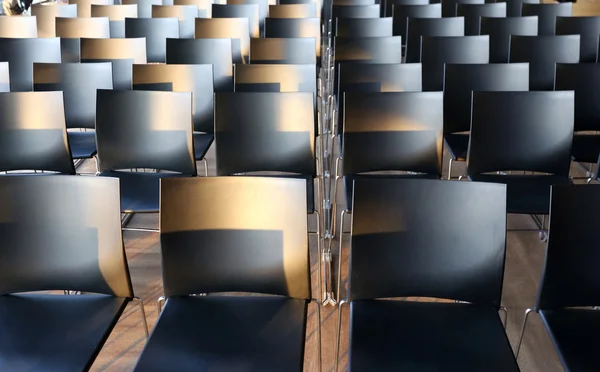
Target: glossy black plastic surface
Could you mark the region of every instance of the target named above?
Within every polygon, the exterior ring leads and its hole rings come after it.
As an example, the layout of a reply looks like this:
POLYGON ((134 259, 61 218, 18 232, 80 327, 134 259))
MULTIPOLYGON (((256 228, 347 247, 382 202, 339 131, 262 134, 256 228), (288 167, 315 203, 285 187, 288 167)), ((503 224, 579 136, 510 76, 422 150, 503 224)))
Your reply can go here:
POLYGON ((62 38, 110 38, 110 26, 108 17, 95 17, 93 18, 56 18, 56 36, 62 38))
MULTIPOLYGON (((228 0, 226 3, 229 5, 258 5, 258 18, 260 34, 262 36, 264 33, 264 22, 269 13, 269 5, 273 1, 265 0, 228 0)), ((314 16, 316 15, 311 15, 314 16)), ((252 36, 255 37, 257 36, 252 36)))
POLYGON ((316 1, 311 3, 303 4, 295 4, 273 5, 269 5, 269 17, 274 18, 309 18, 316 17, 320 14, 317 13, 317 5, 316 1))
POLYGON ((248 20, 245 18, 221 18, 203 19, 197 18, 195 25, 195 38, 226 38, 231 39, 231 47, 233 58, 233 62, 237 64, 248 60, 250 51, 250 34, 248 31, 248 20))
POLYGON ((600 107, 597 103, 600 99, 600 65, 593 63, 583 63, 579 64, 556 64, 556 75, 555 90, 575 91, 575 131, 595 131, 600 130, 600 107))
POLYGON ((422 39, 426 37, 443 36, 464 36, 464 17, 454 17, 450 18, 409 18, 407 29, 406 52, 406 63, 416 63, 421 62, 422 54, 422 39))
POLYGON ((113 90, 117 90, 119 91, 132 89, 132 67, 134 63, 134 59, 112 59, 109 58, 105 59, 83 59, 82 62, 85 63, 95 63, 110 62, 112 66, 113 82, 113 90))
POLYGON ((36 18, 34 17, 20 16, 22 17, 16 16, 13 17, 9 16, 5 16, 0 18, 0 38, 37 38, 38 34, 36 18))
POLYGON ((130 4, 136 4, 138 8, 138 18, 152 18, 152 5, 163 5, 163 0, 121 0, 121 3, 125 5, 130 4))
POLYGON ((266 18, 265 23, 265 36, 268 38, 315 38, 316 42, 316 54, 319 59, 321 55, 321 33, 320 18, 290 19, 286 19, 266 18))
POLYGON ((337 18, 336 36, 345 37, 384 37, 393 36, 393 19, 390 17, 386 18, 337 18))
POLYGON ((563 35, 576 34, 580 35, 580 58, 579 62, 584 63, 597 63, 598 43, 600 32, 600 16, 586 16, 570 17, 556 16, 556 35, 563 35))
POLYGON ((511 35, 520 36, 537 36, 538 24, 538 20, 537 16, 531 16, 527 17, 519 17, 497 18, 481 17, 481 35, 489 35, 490 39, 490 63, 509 63, 509 56, 511 35))
POLYGON ((244 4, 234 5, 228 4, 224 5, 220 4, 213 4, 212 9, 212 13, 213 19, 220 18, 244 18, 248 19, 248 31, 251 38, 260 38, 259 15, 259 6, 255 4, 244 4))
POLYGON ((345 62, 362 63, 402 63, 402 42, 401 37, 397 36, 391 37, 363 38, 351 38, 335 37, 335 63, 345 62))
POLYGON ((506 18, 506 3, 500 2, 499 3, 477 4, 457 4, 457 16, 465 16, 465 35, 481 35, 481 17, 506 18))
POLYGON ((380 18, 380 4, 375 4, 373 5, 332 5, 332 22, 334 22, 339 18, 380 18))
POLYGON ((31 7, 31 15, 36 17, 38 37, 45 38, 56 37, 55 28, 55 20, 57 17, 68 18, 77 18, 77 5, 73 4, 51 3, 49 4, 33 4, 31 7))
POLYGON ((522 16, 538 16, 538 36, 548 36, 555 35, 557 16, 569 17, 572 16, 572 2, 566 2, 562 3, 546 3, 538 4, 522 3, 522 16))
MULTIPOLYGON (((197 6, 193 5, 152 5, 152 18, 177 18, 179 21, 179 37, 183 39, 190 39, 194 38, 195 28, 195 19, 199 17, 199 10, 197 6)), ((205 16, 205 11, 202 11, 202 16, 205 16)))
POLYGON ((507 4, 507 16, 510 17, 519 17, 523 16, 522 11, 522 5, 525 4, 540 4, 542 0, 504 0, 507 4))
POLYGON ((441 4, 428 4, 426 5, 393 5, 393 34, 396 36, 401 36, 406 43, 407 37, 408 18, 441 18, 441 4))
POLYGON ((33 90, 33 62, 57 63, 61 63, 61 56, 60 39, 56 38, 24 39, 4 38, 0 38, 0 62, 9 62, 10 84, 11 92, 24 92, 33 90))
POLYGON ((144 38, 128 38, 126 39, 81 39, 81 60, 97 60, 95 61, 118 59, 133 59, 136 64, 143 64, 147 63, 146 52, 146 42, 144 38))
POLYGON ((147 61, 151 63, 154 62, 164 63, 166 60, 166 39, 179 39, 179 20, 176 18, 154 18, 150 19, 134 18, 129 18, 125 20, 125 33, 127 38, 145 38, 146 44, 147 61))
POLYGON ((385 0, 383 6, 385 10, 384 12, 386 17, 390 17, 393 16, 393 7, 396 5, 408 6, 419 5, 427 5, 431 3, 427 0, 385 0))
POLYGON ((198 17, 203 18, 212 18, 212 0, 173 0, 173 5, 195 5, 198 10, 198 17), (203 16, 200 15, 203 14, 203 16))
POLYGON ((315 44, 316 40, 312 38, 253 38, 250 42, 250 63, 255 64, 316 64, 316 48, 315 44))
POLYGON ((138 10, 136 4, 122 5, 98 5, 92 4, 91 9, 91 13, 92 17, 109 17, 110 37, 113 38, 125 38, 125 18, 138 18, 138 10))

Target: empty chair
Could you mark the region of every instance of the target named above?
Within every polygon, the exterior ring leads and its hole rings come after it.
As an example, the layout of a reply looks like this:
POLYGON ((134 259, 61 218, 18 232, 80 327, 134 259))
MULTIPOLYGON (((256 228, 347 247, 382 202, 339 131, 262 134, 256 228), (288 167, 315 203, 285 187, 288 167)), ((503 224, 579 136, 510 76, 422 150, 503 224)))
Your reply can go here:
POLYGON ((528 4, 540 4, 542 0, 505 0, 503 1, 507 3, 507 17, 520 17, 523 15, 522 12, 522 5, 527 3, 528 4))
POLYGON ((579 62, 584 63, 590 62, 594 64, 597 60, 598 43, 600 32, 600 16, 578 17, 568 17, 556 16, 556 35, 563 35, 576 34, 580 35, 580 58, 579 62))
POLYGON ((138 18, 129 18, 125 20, 125 32, 127 38, 145 38, 146 44, 147 62, 160 62, 164 63, 166 60, 166 40, 179 38, 179 22, 177 18, 154 18, 150 19, 138 18))
POLYGON ((10 92, 24 92, 33 90, 33 62, 61 63, 61 52, 60 41, 58 38, 28 39, 20 39, 0 38, 0 62, 8 62, 10 67, 9 69, 10 77, 10 92))
POLYGON ((209 64, 181 65, 169 65, 158 64, 154 65, 133 65, 133 90, 157 90, 179 92, 191 92, 193 100, 193 125, 194 131, 193 136, 194 142, 195 160, 202 160, 205 164, 205 176, 208 176, 208 168, 205 156, 214 138, 214 103, 213 94, 214 90, 213 83, 213 66, 209 64))
POLYGON ((528 62, 530 65, 530 90, 553 90, 554 86, 555 68, 555 63, 578 63, 580 54, 579 43, 580 39, 580 35, 563 35, 559 36, 511 36, 510 51, 510 62, 528 62))
POLYGON ((315 77, 317 73, 315 64, 305 64, 297 65, 287 64, 283 65, 271 64, 235 65, 235 92, 309 92, 313 94, 315 105, 317 89, 315 77))
POLYGON ((247 62, 250 54, 250 35, 248 31, 248 20, 245 18, 223 18, 203 19, 197 18, 195 22, 195 38, 227 38, 231 39, 232 51, 233 59, 234 63, 239 64, 247 62))
POLYGON ((248 21, 248 29, 250 37, 255 38, 260 38, 259 15, 258 5, 254 4, 227 5, 213 4, 212 11, 213 18, 246 18, 248 21))
POLYGON ((380 7, 378 3, 373 5, 332 5, 332 22, 335 22, 339 18, 380 18, 380 7))
POLYGON ((0 38, 37 38, 38 36, 37 21, 35 16, 30 17, 24 16, 5 16, 0 18, 0 38))
POLYGON ((537 4, 523 3, 522 8, 522 16, 538 16, 538 36, 548 36, 555 35, 556 24, 557 16, 568 17, 572 15, 572 3, 567 2, 565 3, 557 3, 555 4, 551 3, 537 4))
POLYGON ((138 18, 152 18, 152 5, 163 5, 163 0, 121 0, 122 5, 130 5, 135 4, 138 8, 138 18))
POLYGON ((489 35, 490 39, 490 63, 509 63, 509 56, 511 35, 520 36, 537 36, 538 24, 538 20, 537 16, 530 16, 528 17, 489 18, 487 17, 481 17, 481 24, 480 35, 489 35))
POLYGON ((0 62, 0 92, 9 92, 10 90, 10 86, 9 67, 9 63, 7 62, 0 62))
POLYGON ((140 305, 142 324, 146 325, 142 301, 134 297, 120 226, 118 180, 105 178, 50 175, 41 177, 24 176, 4 177, 0 178, 0 203, 3 207, 3 218, 0 227, 0 258, 3 267, 0 274, 0 315, 4 322, 0 336, 0 364, 8 370, 39 370, 84 371, 89 369, 128 304, 135 299, 140 305), (83 295, 62 295, 63 290, 84 291, 83 295), (61 290, 61 294, 39 293, 47 290, 61 290))
POLYGON ((62 92, 19 92, 17 93, 0 93, 0 172, 21 170, 49 171, 67 174, 75 174, 75 169, 71 157, 67 136, 62 92))
POLYGON ((484 64, 489 63, 489 36, 486 35, 482 36, 446 37, 423 37, 422 46, 423 91, 442 91, 444 87, 444 68, 445 64, 453 63, 470 64, 484 64))
POLYGON ((315 39, 309 38, 253 38, 250 42, 250 63, 255 64, 316 64, 316 56, 315 39))
POLYGON ((465 35, 480 35, 481 31, 481 18, 483 17, 506 18, 506 3, 500 2, 499 3, 479 4, 457 4, 457 16, 465 16, 465 35))
POLYGON ((451 179, 452 167, 454 161, 466 161, 469 141, 469 134, 464 132, 470 131, 472 109, 471 105, 472 93, 476 91, 529 91, 529 65, 525 63, 505 64, 446 64, 444 78, 444 140, 450 156, 448 172, 448 179, 451 179))
POLYGON ((336 36, 343 37, 386 37, 393 36, 393 21, 391 17, 387 18, 367 18, 363 19, 341 18, 337 19, 336 32, 336 36))
MULTIPOLYGON (((467 174, 472 181, 502 183, 507 184, 507 213, 548 215, 549 211, 550 186, 570 184, 569 174, 574 115, 574 91, 562 91, 560 92, 473 92, 471 130, 467 164, 467 174), (541 175, 501 174, 491 172, 524 171, 546 173, 541 175)), ((530 75, 533 70, 530 65, 530 75)))
POLYGON ((400 36, 393 36, 391 37, 351 38, 335 37, 335 53, 334 55, 336 64, 341 62, 364 63, 402 63, 402 41, 400 36))
MULTIPOLYGON (((269 13, 269 0, 227 0, 226 4, 231 5, 251 5, 253 4, 258 6, 258 19, 259 23, 260 35, 264 35, 264 25, 265 19, 269 13)), ((314 16, 316 15, 311 15, 314 16)))
POLYGON ((125 18, 137 18, 138 15, 137 4, 132 4, 128 5, 91 5, 91 17, 109 17, 110 34, 112 38, 125 38, 125 18))
POLYGON ((198 9, 200 15, 200 13, 204 13, 205 14, 205 18, 212 18, 212 4, 213 4, 212 0, 174 0, 172 5, 195 5, 198 9))
POLYGON ((393 7, 398 5, 402 6, 421 5, 428 5, 430 4, 429 0, 386 0, 384 3, 384 10, 385 8, 384 15, 385 17, 389 17, 393 15, 394 11, 393 12, 393 7))
POLYGON ((429 180, 397 179, 377 180, 356 180, 352 227, 349 280, 350 322, 349 370, 400 370, 408 366, 414 370, 438 370, 515 372, 519 369, 498 313, 501 304, 506 238, 506 188, 502 185, 429 180), (381 300, 401 297, 429 297, 458 301, 381 300), (424 335, 435 334, 435 342, 424 335))
POLYGON ((406 63, 416 63, 421 62, 422 47, 421 43, 422 38, 429 36, 464 36, 464 17, 454 17, 450 18, 409 18, 407 30, 406 51, 406 63))
POLYGON ((321 54, 321 33, 320 18, 286 19, 267 18, 265 21, 265 36, 268 38, 297 38, 301 37, 308 38, 314 38, 316 46, 316 55, 320 60, 321 54))
POLYGON ((196 164, 194 160, 192 129, 192 94, 185 92, 137 91, 121 91, 97 90, 97 110, 96 129, 99 175, 120 178, 121 211, 125 213, 159 212, 159 186, 161 178, 176 177, 188 177, 196 175, 196 164), (143 168, 157 169, 157 173, 128 172, 124 169, 143 168))
POLYGON ((77 18, 77 5, 73 4, 51 3, 49 4, 35 4, 31 5, 31 15, 35 16, 37 24, 37 33, 40 38, 56 37, 55 30, 55 18, 59 17, 66 18, 77 18))
POLYGON ((396 36, 401 36, 405 44, 407 39, 408 18, 441 18, 441 4, 428 4, 426 5, 393 5, 393 34, 396 36))
POLYGON ((110 32, 109 17, 96 17, 94 18, 56 18, 56 36, 62 38, 110 38, 110 32))
POLYGON ((91 17, 91 5, 95 4, 96 5, 114 5, 114 0, 68 0, 69 4, 73 4, 77 5, 77 18, 87 18, 91 17))
MULTIPOLYGON (((166 304, 134 371, 171 370, 187 372, 217 367, 233 371, 241 366, 264 371, 303 371, 308 304, 312 298, 307 230, 306 197, 306 186, 301 180, 258 177, 212 177, 181 180, 162 180, 160 212, 162 272, 166 304), (243 295, 192 296, 197 293, 212 293, 216 292, 246 292, 243 295), (178 358, 171 358, 171 347, 177 347, 178 358), (263 294, 251 297, 246 293, 263 294)), ((320 325, 317 325, 317 338, 320 338, 320 325)))
POLYGON ((200 12, 200 11, 196 5, 186 5, 166 6, 152 5, 152 18, 177 18, 179 21, 179 37, 191 39, 194 38, 195 20, 197 17, 203 18, 205 15, 205 11, 200 12))
POLYGON ((305 18, 318 17, 317 7, 317 3, 310 3, 306 4, 300 4, 278 5, 269 5, 269 17, 274 18, 305 18))

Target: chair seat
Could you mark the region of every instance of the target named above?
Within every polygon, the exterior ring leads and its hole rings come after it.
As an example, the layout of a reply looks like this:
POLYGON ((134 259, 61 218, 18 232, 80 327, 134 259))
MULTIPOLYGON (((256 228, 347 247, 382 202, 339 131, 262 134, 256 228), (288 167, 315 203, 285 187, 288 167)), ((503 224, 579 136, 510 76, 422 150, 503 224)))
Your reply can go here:
POLYGON ((193 135, 195 155, 195 160, 203 160, 206 155, 214 139, 214 134, 208 134, 204 133, 194 132, 193 135))
POLYGON ((544 310, 540 311, 540 315, 546 327, 560 359, 565 371, 580 372, 595 372, 600 371, 600 357, 598 353, 598 336, 600 333, 600 311, 584 309, 565 309, 561 310, 544 310))
POLYGON ((81 131, 67 131, 68 135, 69 143, 73 159, 88 159, 93 157, 97 153, 95 131, 79 132, 81 131))
POLYGON ((126 306, 129 299, 103 295, 30 295, 0 295, 0 369, 4 371, 36 371, 55 372, 88 370, 126 306))
POLYGON ((545 175, 508 175, 487 174, 481 175, 468 176, 471 181, 481 182, 502 183, 507 185, 507 213, 526 214, 549 214, 550 202, 550 194, 551 186, 556 185, 568 185, 572 183, 571 179, 565 176, 545 175))
POLYGON ((135 371, 145 372, 156 371, 195 371, 303 371, 305 337, 308 301, 277 297, 249 296, 203 296, 174 298, 168 300, 136 366, 135 371))
POLYGON ((575 135, 573 138, 572 153, 572 157, 574 161, 586 163, 595 163, 598 161, 598 157, 600 153, 600 135, 575 135))
POLYGON ((159 211, 160 178, 183 177, 190 177, 186 175, 171 173, 157 173, 135 172, 107 171, 100 173, 100 176, 120 178, 120 188, 121 210, 125 213, 153 213, 159 211))
POLYGON ((466 161, 468 149, 469 139, 469 134, 456 133, 458 134, 447 134, 444 138, 449 154, 453 160, 458 161, 466 161))
POLYGON ((470 371, 503 372, 520 371, 517 364, 497 311, 490 307, 479 307, 469 304, 373 300, 351 302, 351 336, 349 354, 349 371, 394 371, 413 372, 452 371, 459 372, 470 371))

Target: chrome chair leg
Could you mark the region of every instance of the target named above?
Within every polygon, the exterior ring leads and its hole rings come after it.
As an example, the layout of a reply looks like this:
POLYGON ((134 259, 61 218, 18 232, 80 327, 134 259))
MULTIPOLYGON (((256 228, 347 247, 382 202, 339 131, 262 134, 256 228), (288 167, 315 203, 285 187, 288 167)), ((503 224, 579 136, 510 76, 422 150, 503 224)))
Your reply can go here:
POLYGON ((146 316, 144 305, 143 301, 139 298, 134 296, 133 300, 137 302, 140 308, 145 334, 146 339, 150 338, 149 337, 149 331, 146 316))
POLYGON ((525 330, 529 315, 532 311, 536 310, 532 308, 527 308, 529 309, 526 309, 523 322, 518 340, 518 341, 515 353, 515 358, 518 360, 519 355, 522 344, 523 339, 525 330))
POLYGON ((161 296, 157 301, 157 310, 159 317, 162 311, 163 306, 166 300, 165 296, 161 296))

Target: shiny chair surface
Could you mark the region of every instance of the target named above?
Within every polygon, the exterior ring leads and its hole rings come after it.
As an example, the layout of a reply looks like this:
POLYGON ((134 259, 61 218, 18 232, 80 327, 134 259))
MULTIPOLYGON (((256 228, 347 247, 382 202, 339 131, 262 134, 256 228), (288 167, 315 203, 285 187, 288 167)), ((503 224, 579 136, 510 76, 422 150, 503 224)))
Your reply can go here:
POLYGON ((52 4, 31 4, 31 15, 36 17, 38 37, 43 38, 56 37, 55 28, 55 18, 59 17, 66 18, 77 18, 77 4, 50 3, 52 4))
POLYGON ((391 17, 386 18, 338 18, 336 26, 336 36, 345 37, 389 37, 393 36, 393 21, 391 17))
POLYGON ((231 46, 234 63, 239 64, 247 62, 250 52, 250 34, 248 31, 248 20, 245 18, 221 18, 203 19, 197 18, 195 24, 195 39, 206 38, 226 38, 231 39, 231 46))
POLYGON ((426 37, 441 36, 464 36, 465 22, 463 17, 454 17, 450 18, 408 18, 406 49, 406 63, 417 63, 421 62, 423 50, 422 40, 426 37))
POLYGON ((212 4, 213 4, 212 0, 174 0, 172 5, 194 5, 198 8, 199 12, 200 13, 204 13, 205 15, 204 19, 205 18, 212 18, 212 4))
POLYGON ((600 16, 574 17, 570 17, 556 16, 556 35, 569 35, 576 34, 580 35, 580 57, 579 62, 584 63, 597 63, 598 43, 600 32, 600 16))
POLYGON ((135 4, 138 8, 138 18, 152 18, 152 5, 163 5, 163 0, 121 0, 122 5, 131 5, 135 4))
POLYGON ((481 35, 481 17, 500 18, 506 18, 506 3, 500 2, 499 3, 469 4, 457 3, 457 16, 465 16, 465 36, 481 35))
POLYGON ((234 5, 228 4, 224 5, 218 4, 213 4, 212 9, 212 13, 213 19, 224 18, 244 18, 248 20, 248 30, 250 38, 260 38, 259 6, 256 4, 244 4, 234 5))
MULTIPOLYGON (((269 14, 269 0, 227 0, 227 5, 253 5, 253 4, 258 6, 258 16, 260 35, 264 35, 264 25, 265 19, 269 14)), ((256 35, 251 37, 257 37, 256 35)), ((316 16, 315 14, 311 16, 316 16)))
POLYGON ((10 80, 9 67, 9 63, 7 62, 0 62, 0 92, 10 92, 10 80))
POLYGON ((317 3, 310 3, 306 4, 299 4, 277 5, 269 5, 269 17, 274 18, 305 18, 318 17, 317 7, 317 3))
POLYGON ((80 38, 111 38, 110 29, 109 17, 95 17, 93 18, 56 18, 56 36, 62 38, 69 38, 73 39, 80 38))
POLYGON ((5 16, 0 18, 0 38, 37 38, 38 36, 37 20, 35 16, 5 16))
POLYGON ((91 17, 109 17, 110 37, 113 38, 125 38, 125 18, 138 18, 138 11, 137 4, 130 4, 126 5, 91 5, 91 17))
POLYGON ((206 14, 205 10, 200 11, 196 5, 152 5, 152 18, 177 18, 179 21, 179 37, 185 39, 193 39, 195 31, 195 18, 204 18, 206 14))
POLYGON ((315 38, 316 42, 316 55, 320 60, 321 54, 321 33, 320 18, 286 19, 266 18, 265 23, 265 36, 268 38, 315 38))
POLYGON ((507 3, 507 17, 520 17, 525 15, 523 14, 522 13, 522 8, 523 4, 540 4, 542 0, 505 0, 503 1, 507 3))
POLYGON ((20 39, 12 38, 0 38, 0 62, 8 62, 10 67, 9 69, 10 77, 10 88, 11 92, 24 92, 33 90, 33 63, 37 62, 54 63, 61 63, 61 47, 59 38, 20 39))
POLYGON ((138 64, 143 64, 147 62, 146 53, 146 42, 144 38, 128 38, 124 39, 81 39, 81 60, 88 60, 119 59, 133 59, 138 64))
POLYGON ((402 41, 400 36, 393 36, 391 37, 376 37, 354 38, 336 37, 334 41, 335 45, 335 52, 334 56, 336 64, 343 62, 362 63, 402 63, 402 41))
POLYGON ((316 64, 317 60, 316 52, 315 39, 311 38, 254 38, 250 40, 250 58, 249 60, 251 64, 316 64))
POLYGON ((441 18, 441 4, 411 5, 399 5, 393 5, 393 32, 394 36, 402 36, 402 39, 406 45, 408 20, 410 18, 441 18))
POLYGON ((127 38, 145 38, 146 46, 147 62, 151 62, 166 63, 166 43, 167 39, 175 39, 179 38, 179 20, 176 18, 153 18, 149 19, 139 18, 127 18, 125 21, 125 34, 127 38))
POLYGON ((481 17, 481 24, 480 35, 489 35, 490 39, 490 63, 509 63, 509 57, 511 35, 520 36, 537 36, 538 24, 538 20, 537 16, 530 16, 528 17, 517 17, 497 18, 481 17))
POLYGON ((69 0, 68 3, 77 5, 77 18, 87 18, 91 17, 91 5, 95 4, 98 5, 114 5, 114 0, 69 0))
POLYGON ((430 4, 429 0, 386 0, 384 3, 384 15, 385 17, 389 17, 393 16, 393 7, 398 5, 402 6, 423 5, 428 5, 430 4))
POLYGON ((570 17, 572 14, 572 3, 568 2, 564 3, 543 3, 539 4, 523 3, 522 6, 522 16, 538 16, 538 36, 550 36, 555 35, 557 16, 570 17))
POLYGON ((340 18, 380 18, 380 4, 366 5, 337 5, 333 4, 332 7, 332 22, 334 22, 340 18))

